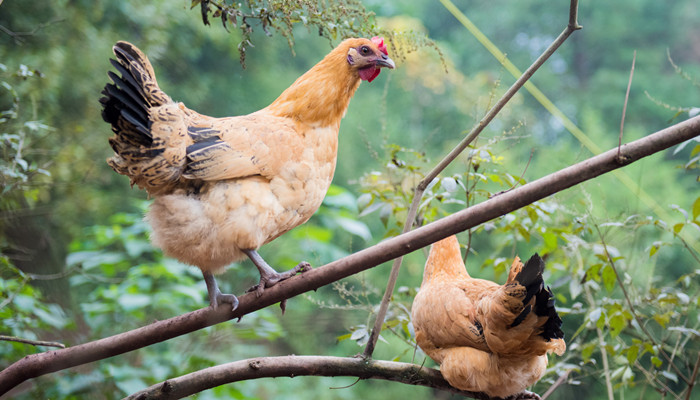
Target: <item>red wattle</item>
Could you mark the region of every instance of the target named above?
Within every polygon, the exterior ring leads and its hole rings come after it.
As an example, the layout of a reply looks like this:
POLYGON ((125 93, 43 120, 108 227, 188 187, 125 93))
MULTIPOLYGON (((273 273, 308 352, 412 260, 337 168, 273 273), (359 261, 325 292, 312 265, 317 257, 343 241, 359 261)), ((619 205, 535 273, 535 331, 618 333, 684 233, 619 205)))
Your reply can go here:
POLYGON ((373 68, 372 66, 361 69, 358 70, 361 79, 370 82, 376 78, 379 74, 381 69, 374 67, 373 68))

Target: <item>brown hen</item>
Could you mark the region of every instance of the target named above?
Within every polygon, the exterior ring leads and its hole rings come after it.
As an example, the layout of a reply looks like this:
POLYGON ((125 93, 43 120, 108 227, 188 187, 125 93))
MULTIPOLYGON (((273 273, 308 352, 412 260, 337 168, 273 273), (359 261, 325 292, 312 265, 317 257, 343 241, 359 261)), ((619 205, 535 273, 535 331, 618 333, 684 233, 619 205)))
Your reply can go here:
MULTIPOLYGON (((425 268, 423 280, 412 306, 412 319, 417 343, 424 352, 439 364, 442 374, 451 385, 459 389, 484 393, 494 397, 507 397, 521 392, 541 378, 547 366, 547 353, 554 352, 561 356, 566 347, 561 329, 562 322, 555 309, 551 291, 544 284, 542 276, 544 262, 536 253, 523 265, 516 256, 505 285, 470 277, 462 260, 459 243, 454 235, 432 245, 425 268)), ((525 397, 534 398, 539 397, 529 393, 525 397)))
POLYGON ((226 266, 248 256, 262 275, 256 289, 259 296, 264 289, 309 267, 304 261, 290 271, 278 274, 256 252, 260 247, 309 219, 319 207, 329 187, 335 170, 340 122, 361 80, 373 81, 382 67, 394 68, 382 38, 370 39, 349 39, 344 41, 321 61, 299 78, 269 106, 249 115, 221 118, 215 118, 200 114, 173 100, 159 88, 150 62, 138 48, 128 42, 119 42, 112 48, 118 60, 110 60, 119 75, 108 72, 113 84, 107 84, 103 92, 103 119, 110 124, 115 134, 109 141, 115 153, 107 162, 117 172, 124 175, 154 198, 146 217, 153 229, 151 241, 168 255, 202 270, 212 307, 225 302, 237 307, 237 297, 220 292, 213 275, 222 272, 226 266))

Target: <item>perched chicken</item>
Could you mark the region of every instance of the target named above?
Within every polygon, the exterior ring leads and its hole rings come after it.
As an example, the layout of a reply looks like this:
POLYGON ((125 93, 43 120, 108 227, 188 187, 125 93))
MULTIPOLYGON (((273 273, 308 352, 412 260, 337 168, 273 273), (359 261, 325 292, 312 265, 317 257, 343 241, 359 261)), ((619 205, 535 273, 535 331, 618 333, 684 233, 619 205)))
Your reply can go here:
POLYGON ((117 172, 124 175, 155 198, 146 216, 153 229, 151 241, 168 255, 202 270, 212 307, 228 302, 235 309, 239 302, 234 295, 220 293, 214 275, 233 262, 249 257, 259 270, 261 277, 256 289, 259 296, 265 288, 308 268, 308 263, 302 263, 288 272, 278 273, 259 256, 258 248, 308 220, 321 204, 333 177, 336 163, 339 125, 351 98, 362 80, 373 81, 382 67, 395 68, 381 37, 370 39, 349 39, 344 41, 321 61, 299 78, 270 105, 249 115, 224 118, 214 118, 200 114, 173 100, 159 88, 150 62, 138 48, 127 42, 119 42, 112 48, 118 60, 109 60, 121 77, 112 72, 107 73, 114 83, 106 85, 101 99, 103 120, 110 123, 115 134, 109 141, 115 153, 107 162, 117 172))
MULTIPOLYGON (((544 262, 536 253, 523 265, 517 257, 513 262, 506 284, 502 286, 487 280, 471 278, 467 272, 461 256, 459 244, 454 235, 432 245, 425 268, 423 280, 412 306, 412 319, 417 343, 425 353, 438 363, 444 377, 452 386, 464 390, 482 392, 494 397, 507 397, 519 393, 534 383, 544 374, 547 364, 547 353, 554 352, 561 355, 566 347, 561 329, 562 322, 555 309, 551 291, 545 287, 542 276, 544 262)), ((528 392, 525 398, 540 398, 528 392)))

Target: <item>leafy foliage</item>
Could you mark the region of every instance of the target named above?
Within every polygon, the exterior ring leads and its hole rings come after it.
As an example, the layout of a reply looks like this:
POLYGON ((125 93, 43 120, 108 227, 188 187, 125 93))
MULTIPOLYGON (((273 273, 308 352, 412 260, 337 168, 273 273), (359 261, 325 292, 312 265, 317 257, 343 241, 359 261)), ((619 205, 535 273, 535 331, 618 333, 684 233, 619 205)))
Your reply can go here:
POLYGON ((33 143, 40 136, 52 130, 52 128, 37 120, 25 120, 28 115, 27 111, 21 109, 22 105, 26 105, 27 100, 22 101, 15 85, 23 85, 24 81, 41 79, 42 75, 38 70, 34 70, 23 64, 19 65, 16 71, 10 73, 6 65, 0 63, 0 90, 2 94, 0 98, 0 140, 2 151, 0 159, 0 184, 2 188, 0 195, 0 210, 4 211, 22 207, 26 204, 30 206, 36 203, 42 184, 47 184, 50 174, 45 165, 38 165, 43 162, 36 154, 38 150, 33 143))
POLYGON ((417 32, 395 32, 379 28, 375 22, 375 14, 367 10, 359 0, 334 0, 321 2, 313 0, 251 0, 244 2, 205 0, 192 0, 191 8, 199 6, 203 24, 210 25, 210 18, 219 19, 224 29, 234 28, 240 32, 241 37, 237 47, 240 55, 240 61, 244 66, 247 49, 254 46, 253 37, 254 27, 251 22, 256 21, 266 36, 272 36, 273 30, 285 37, 290 48, 294 52, 294 26, 299 25, 316 30, 319 36, 327 38, 330 43, 338 39, 369 36, 376 34, 386 34, 400 60, 406 52, 414 51, 423 46, 429 46, 441 53, 435 43, 424 35, 417 32))

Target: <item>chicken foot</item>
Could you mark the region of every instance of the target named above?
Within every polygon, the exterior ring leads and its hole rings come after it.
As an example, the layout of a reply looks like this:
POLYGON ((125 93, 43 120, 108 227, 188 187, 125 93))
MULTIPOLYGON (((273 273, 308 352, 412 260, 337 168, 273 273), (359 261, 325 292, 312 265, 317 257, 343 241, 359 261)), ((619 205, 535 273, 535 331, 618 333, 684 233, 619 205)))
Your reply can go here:
POLYGON ((232 294, 224 294, 219 290, 218 285, 212 273, 210 272, 203 272, 203 276, 206 284, 209 296, 210 302, 211 307, 217 308, 219 304, 223 303, 227 303, 232 305, 232 311, 238 307, 239 301, 237 297, 232 294))
POLYGON ((247 290, 247 292, 255 291, 257 297, 261 296, 265 288, 273 286, 279 282, 290 278, 300 272, 304 272, 312 269, 309 263, 304 261, 300 263, 295 267, 283 273, 279 273, 269 266, 265 260, 260 256, 256 250, 250 250, 244 249, 243 251, 250 259, 260 272, 260 280, 258 284, 247 290))
POLYGON ((510 396, 504 399, 507 400, 540 400, 541 398, 538 394, 525 390, 521 392, 510 396))

